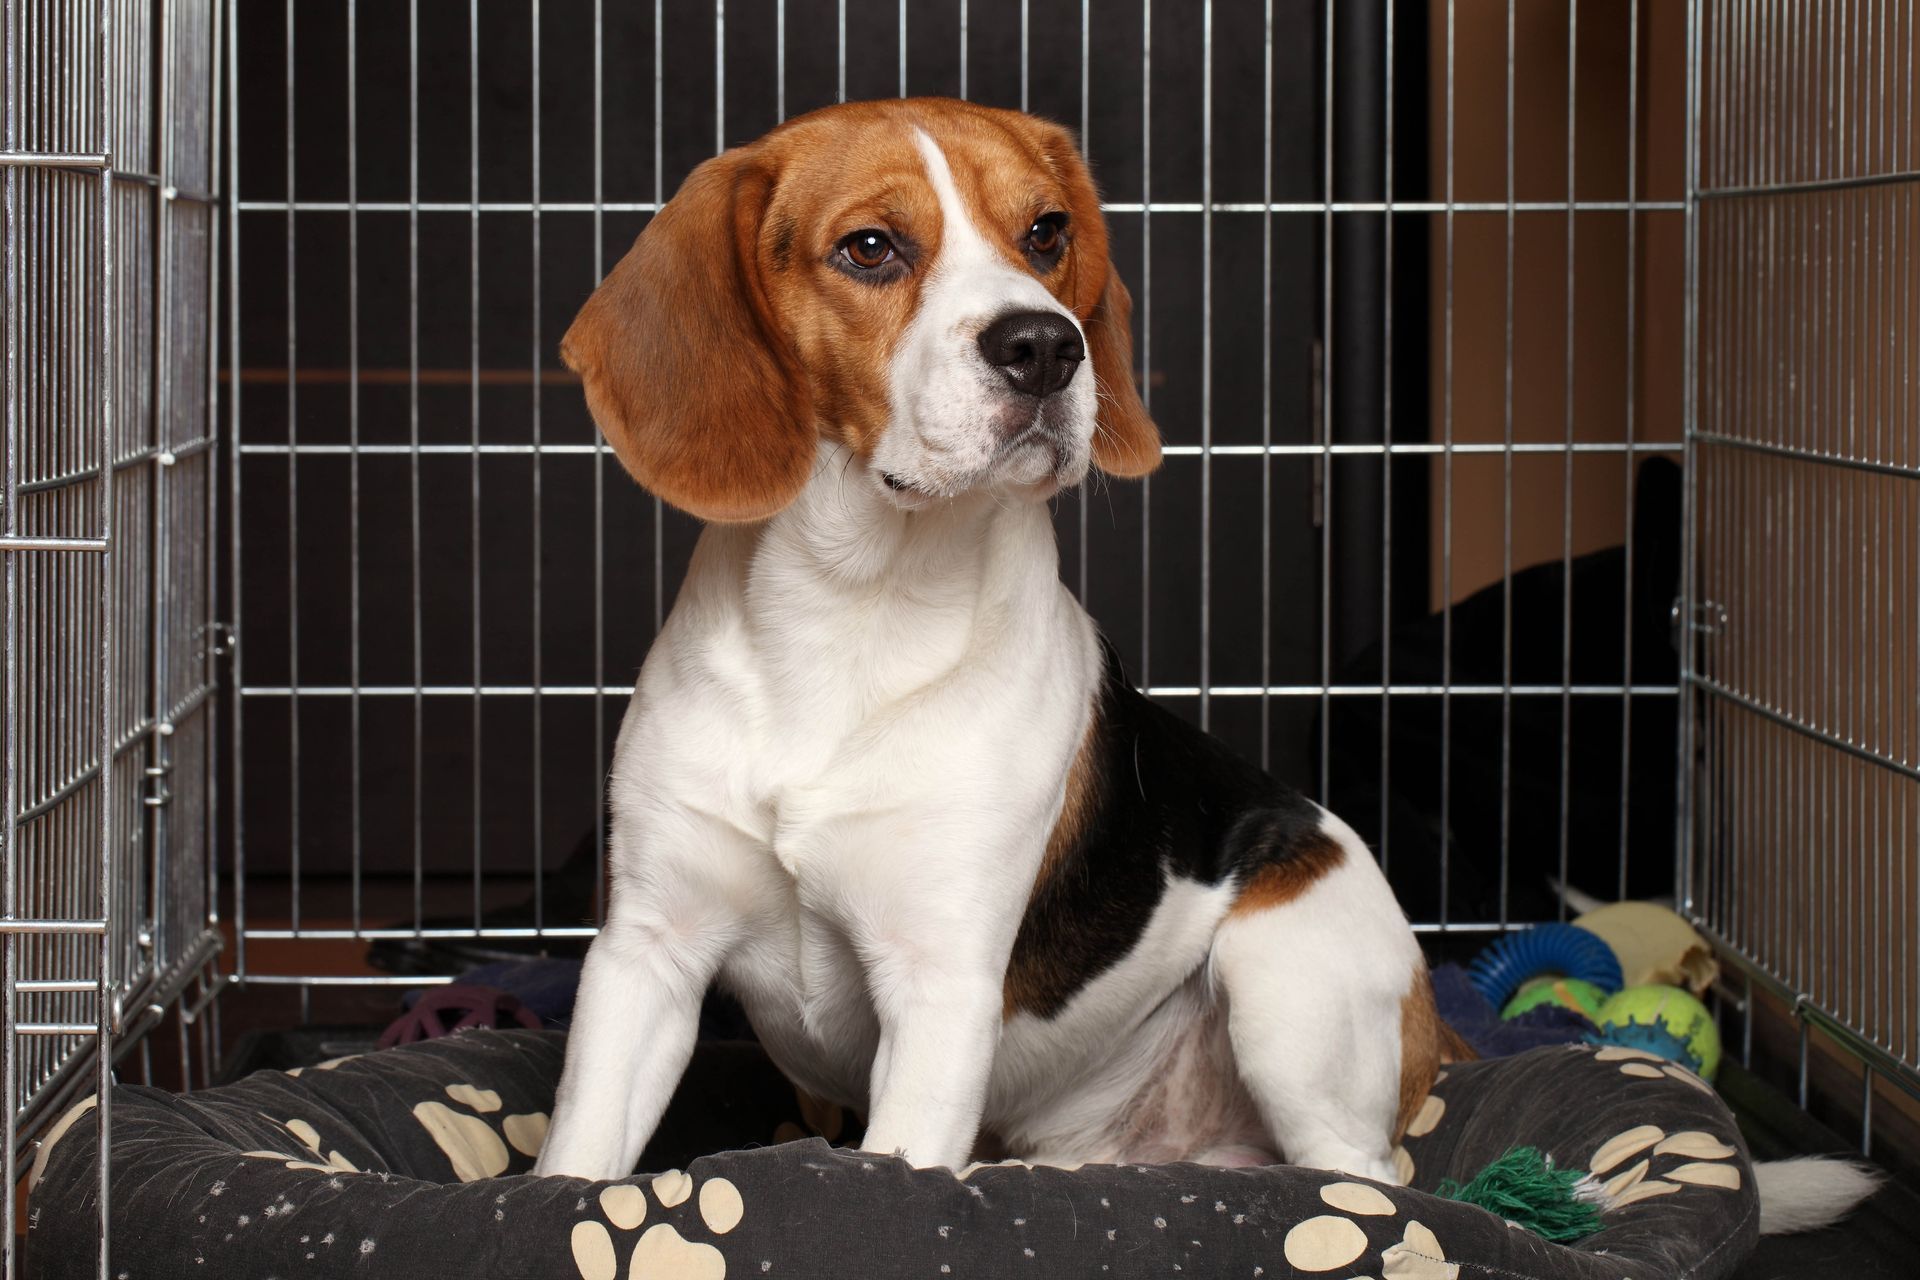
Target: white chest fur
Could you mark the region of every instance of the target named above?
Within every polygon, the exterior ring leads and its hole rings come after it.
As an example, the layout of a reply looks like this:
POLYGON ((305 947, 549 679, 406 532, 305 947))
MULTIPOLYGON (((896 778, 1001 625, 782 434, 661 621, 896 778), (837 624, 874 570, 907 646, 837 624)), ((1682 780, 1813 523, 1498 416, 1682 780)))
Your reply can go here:
POLYGON ((1056 793, 1097 669, 1091 624, 1059 582, 1048 512, 1035 503, 999 507, 986 492, 910 513, 894 509, 859 483, 840 484, 841 451, 823 445, 814 480, 793 507, 762 526, 711 526, 703 533, 673 613, 643 668, 615 762, 615 811, 641 793, 707 809, 767 844, 805 815, 899 807, 930 792, 1004 809, 1056 793), (1026 758, 1015 760, 992 749, 1017 737, 1026 758), (688 785, 659 786, 662 771, 688 785))
POLYGON ((882 1031, 874 984, 999 983, 1085 721, 1099 662, 1091 623, 1059 582, 1048 510, 1032 501, 1002 505, 985 492, 906 513, 862 485, 840 483, 842 457, 827 445, 806 493, 791 509, 758 528, 713 526, 703 534, 672 617, 643 668, 612 770, 616 905, 679 935, 720 927, 729 936, 720 977, 739 991, 773 1052, 798 1078, 853 1101, 864 1095, 882 1031))

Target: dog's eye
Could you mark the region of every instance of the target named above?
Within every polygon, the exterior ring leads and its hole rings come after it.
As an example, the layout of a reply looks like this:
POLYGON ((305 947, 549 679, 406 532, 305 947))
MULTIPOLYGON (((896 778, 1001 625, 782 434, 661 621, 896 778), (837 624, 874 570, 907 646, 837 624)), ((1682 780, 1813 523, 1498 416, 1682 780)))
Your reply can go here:
POLYGON ((879 268, 897 256, 895 246, 885 233, 876 229, 869 228, 854 232, 840 243, 840 252, 845 260, 855 267, 865 271, 879 268))
POLYGON ((1064 232, 1067 221, 1067 214, 1054 212, 1046 214, 1035 220, 1027 233, 1026 246, 1028 253, 1035 258, 1049 259, 1057 255, 1064 246, 1064 232))

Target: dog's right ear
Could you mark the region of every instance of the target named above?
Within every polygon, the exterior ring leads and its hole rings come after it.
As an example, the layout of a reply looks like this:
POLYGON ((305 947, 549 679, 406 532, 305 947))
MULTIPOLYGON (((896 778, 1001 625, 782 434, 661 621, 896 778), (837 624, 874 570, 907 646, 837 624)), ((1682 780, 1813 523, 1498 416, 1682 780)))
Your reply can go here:
POLYGON ((593 420, 638 483, 673 505, 711 522, 766 519, 788 505, 805 485, 815 459, 816 432, 805 381, 767 303, 758 240, 774 177, 750 147, 725 152, 696 168, 582 308, 562 341, 561 357, 581 376, 593 420))

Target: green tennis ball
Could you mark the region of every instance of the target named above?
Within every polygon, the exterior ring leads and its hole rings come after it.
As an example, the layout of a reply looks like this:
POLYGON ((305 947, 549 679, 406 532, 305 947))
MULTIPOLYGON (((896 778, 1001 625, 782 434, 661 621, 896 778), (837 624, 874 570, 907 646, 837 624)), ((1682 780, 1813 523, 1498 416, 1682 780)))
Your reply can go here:
POLYGON ((1710 1080, 1717 1072, 1721 1057, 1721 1043, 1717 1027, 1709 1009, 1689 992, 1673 986, 1652 984, 1629 987, 1608 998, 1597 1016, 1604 1037, 1618 1043, 1638 1043, 1634 1028, 1652 1028, 1669 1035, 1699 1061, 1698 1075, 1710 1080))
POLYGON ((1550 976, 1528 980, 1501 1011, 1502 1019, 1511 1019, 1531 1009, 1552 1003, 1581 1014, 1597 1023, 1599 1010, 1609 997, 1598 985, 1583 980, 1550 976))

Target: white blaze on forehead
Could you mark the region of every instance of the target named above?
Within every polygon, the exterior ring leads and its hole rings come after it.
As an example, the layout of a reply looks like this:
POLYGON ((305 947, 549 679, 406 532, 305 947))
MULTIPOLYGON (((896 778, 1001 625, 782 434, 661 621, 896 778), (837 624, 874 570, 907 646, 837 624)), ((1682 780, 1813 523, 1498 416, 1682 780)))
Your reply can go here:
MULTIPOLYGON (((1014 270, 984 237, 956 184, 944 151, 921 127, 913 127, 914 138, 942 214, 941 250, 934 265, 934 279, 954 283, 954 277, 964 272, 969 293, 978 290, 982 299, 996 295, 1003 304, 1000 311, 1022 307, 1067 313, 1031 274, 1014 270)), ((982 322, 992 319, 994 315, 981 315, 982 322)))
POLYGON ((1001 371, 988 364, 977 342, 986 326, 1009 313, 1043 311, 1079 321, 1049 293, 1038 277, 994 247, 992 225, 977 219, 959 190, 945 153, 926 132, 916 127, 912 133, 941 216, 940 248, 925 269, 917 309, 893 355, 889 375, 891 422, 875 447, 870 466, 922 495, 954 495, 972 485, 1002 461, 998 477, 1020 483, 1078 479, 1084 471, 1096 411, 1092 377, 1083 373, 1059 394, 1067 465, 1047 450, 1031 448, 1003 460, 1001 447, 1036 420, 1033 399, 1015 395, 1001 371))

